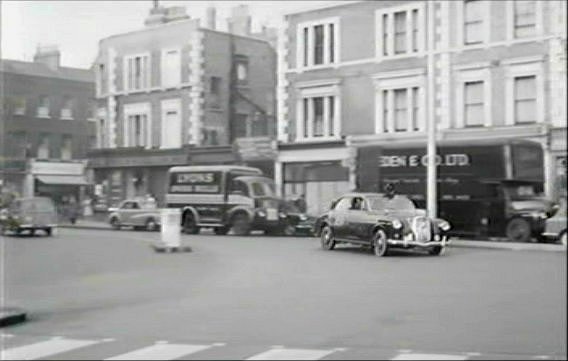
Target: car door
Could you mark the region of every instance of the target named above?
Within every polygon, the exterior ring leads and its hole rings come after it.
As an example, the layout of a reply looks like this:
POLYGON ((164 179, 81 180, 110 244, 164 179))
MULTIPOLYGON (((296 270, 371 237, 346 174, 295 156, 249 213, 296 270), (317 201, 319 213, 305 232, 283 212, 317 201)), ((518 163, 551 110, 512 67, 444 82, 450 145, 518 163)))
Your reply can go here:
POLYGON ((347 238, 348 233, 347 222, 347 213, 351 207, 352 197, 343 197, 338 201, 333 209, 329 211, 329 221, 333 229, 336 238, 343 239, 347 238))
POLYGON ((355 199, 349 212, 348 223, 350 238, 355 240, 362 241, 369 241, 369 230, 370 224, 369 207, 367 201, 362 197, 358 197, 358 199, 355 199))
POLYGON ((129 201, 125 202, 124 202, 120 209, 120 212, 119 212, 122 224, 132 225, 132 218, 134 209, 135 205, 134 207, 135 202, 129 201))

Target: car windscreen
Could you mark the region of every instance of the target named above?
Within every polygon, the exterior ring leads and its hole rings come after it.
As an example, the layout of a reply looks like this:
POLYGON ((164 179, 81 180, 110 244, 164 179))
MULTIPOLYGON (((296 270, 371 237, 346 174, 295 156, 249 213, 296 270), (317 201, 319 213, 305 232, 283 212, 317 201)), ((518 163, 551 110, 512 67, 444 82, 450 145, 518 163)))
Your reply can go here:
POLYGON ((414 204, 411 200, 406 197, 396 196, 391 199, 384 196, 378 196, 374 197, 368 197, 370 209, 378 211, 388 209, 388 210, 409 211, 413 211, 416 209, 414 204))
POLYGON ((274 184, 268 181, 255 181, 250 183, 251 192, 253 197, 274 197, 275 195, 275 189, 274 184))
POLYGON ((515 186, 505 187, 505 193, 509 196, 511 200, 523 200, 532 199, 538 196, 533 185, 521 185, 515 186))

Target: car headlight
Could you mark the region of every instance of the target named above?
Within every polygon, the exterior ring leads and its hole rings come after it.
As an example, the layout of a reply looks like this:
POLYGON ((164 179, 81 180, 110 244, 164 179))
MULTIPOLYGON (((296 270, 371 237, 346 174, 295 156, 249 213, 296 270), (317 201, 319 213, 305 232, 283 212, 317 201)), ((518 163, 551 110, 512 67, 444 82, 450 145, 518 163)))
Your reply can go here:
POLYGON ((309 218, 304 214, 300 214, 299 218, 301 221, 305 221, 309 218))
POLYGON ((266 217, 266 213, 265 212, 261 210, 262 211, 257 211, 257 214, 258 216, 263 218, 266 217))
POLYGON ((534 212, 530 214, 532 218, 539 218, 543 219, 547 218, 547 216, 545 212, 534 212))
POLYGON ((438 225, 440 229, 444 231, 448 231, 451 227, 449 223, 450 222, 445 221, 441 221, 438 225))
POLYGON ((280 212, 279 214, 280 218, 286 218, 287 216, 287 214, 283 212, 280 212))
POLYGON ((399 222, 401 221, 395 219, 395 220, 392 221, 392 225, 394 229, 398 229, 402 228, 402 222, 399 222))

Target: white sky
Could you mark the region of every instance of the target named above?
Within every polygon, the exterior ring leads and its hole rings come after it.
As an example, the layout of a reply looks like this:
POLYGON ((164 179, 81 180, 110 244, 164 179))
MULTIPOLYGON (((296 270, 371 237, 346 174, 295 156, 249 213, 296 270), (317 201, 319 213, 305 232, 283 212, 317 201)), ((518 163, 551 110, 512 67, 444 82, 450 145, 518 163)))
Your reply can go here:
MULTIPOLYGON (((0 0, 1 12, 1 58, 8 59, 32 61, 37 45, 58 45, 61 52, 61 61, 63 66, 89 68, 95 57, 99 40, 112 35, 143 28, 145 19, 154 3, 150 0, 136 1, 14 1, 0 0)), ((205 10, 210 5, 217 7, 217 30, 226 30, 226 19, 230 14, 230 9, 239 4, 248 4, 255 32, 260 28, 261 22, 271 26, 278 26, 285 12, 330 2, 328 1, 167 1, 161 0, 159 5, 170 6, 185 6, 188 14, 193 18, 202 18, 201 25, 205 25, 205 10)))

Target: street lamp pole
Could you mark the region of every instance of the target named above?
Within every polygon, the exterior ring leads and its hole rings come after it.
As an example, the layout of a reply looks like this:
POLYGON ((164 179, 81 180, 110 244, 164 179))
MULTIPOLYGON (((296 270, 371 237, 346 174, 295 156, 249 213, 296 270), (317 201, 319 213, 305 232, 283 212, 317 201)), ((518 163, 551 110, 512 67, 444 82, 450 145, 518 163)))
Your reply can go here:
POLYGON ((428 86, 427 94, 428 98, 427 136, 427 207, 428 216, 432 218, 437 218, 437 193, 436 136, 436 123, 435 100, 435 61, 434 57, 435 37, 435 4, 434 0, 429 0, 427 4, 428 24, 428 86))

